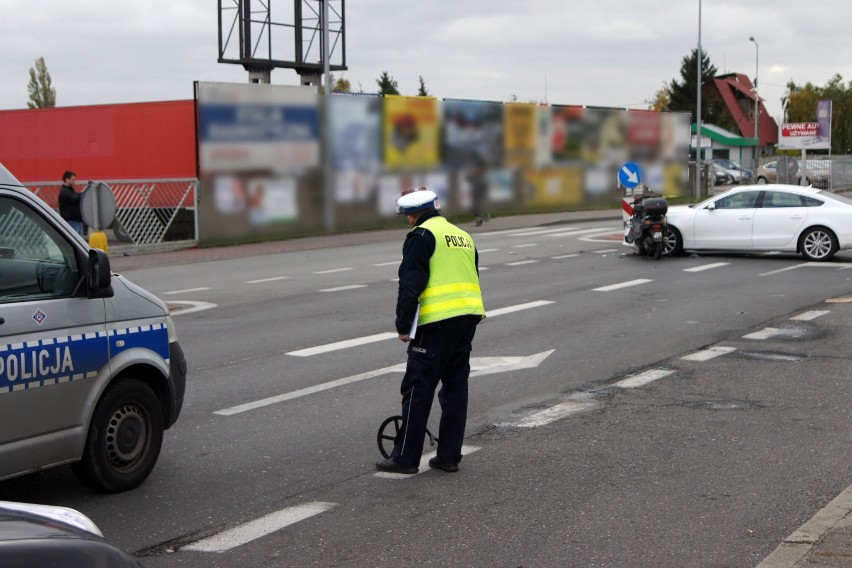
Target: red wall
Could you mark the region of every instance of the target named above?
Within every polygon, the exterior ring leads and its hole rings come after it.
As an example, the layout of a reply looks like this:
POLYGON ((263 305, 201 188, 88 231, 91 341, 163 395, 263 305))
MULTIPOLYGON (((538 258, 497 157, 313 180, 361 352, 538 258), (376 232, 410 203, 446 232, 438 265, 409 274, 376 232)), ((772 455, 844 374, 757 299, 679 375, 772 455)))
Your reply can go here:
POLYGON ((0 160, 22 183, 60 181, 64 170, 74 170, 80 183, 89 180, 176 178, 196 178, 196 152, 194 106, 193 100, 0 111, 0 160))

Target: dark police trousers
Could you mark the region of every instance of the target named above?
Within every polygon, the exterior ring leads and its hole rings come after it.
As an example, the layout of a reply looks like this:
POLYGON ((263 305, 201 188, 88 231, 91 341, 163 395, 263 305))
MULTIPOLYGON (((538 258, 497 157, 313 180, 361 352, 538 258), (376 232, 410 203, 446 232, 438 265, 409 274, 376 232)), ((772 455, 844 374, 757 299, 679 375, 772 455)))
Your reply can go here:
POLYGON ((465 315, 424 325, 417 329, 414 340, 409 343, 407 367, 401 385, 403 422, 396 436, 392 456, 400 464, 419 466, 424 444, 425 433, 435 391, 440 380, 442 384, 438 397, 442 411, 439 428, 437 458, 445 463, 456 463, 460 461, 467 414, 469 365, 472 341, 481 315, 465 315))

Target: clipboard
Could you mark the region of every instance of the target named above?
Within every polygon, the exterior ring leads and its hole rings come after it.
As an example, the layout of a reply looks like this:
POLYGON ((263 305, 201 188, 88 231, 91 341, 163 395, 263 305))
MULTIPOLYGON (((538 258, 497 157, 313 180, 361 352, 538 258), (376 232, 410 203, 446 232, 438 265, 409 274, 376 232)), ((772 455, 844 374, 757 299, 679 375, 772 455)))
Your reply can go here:
POLYGON ((420 305, 418 302, 414 316, 411 328, 409 333, 409 337, 412 341, 415 337, 418 325, 419 314, 420 310, 420 305))

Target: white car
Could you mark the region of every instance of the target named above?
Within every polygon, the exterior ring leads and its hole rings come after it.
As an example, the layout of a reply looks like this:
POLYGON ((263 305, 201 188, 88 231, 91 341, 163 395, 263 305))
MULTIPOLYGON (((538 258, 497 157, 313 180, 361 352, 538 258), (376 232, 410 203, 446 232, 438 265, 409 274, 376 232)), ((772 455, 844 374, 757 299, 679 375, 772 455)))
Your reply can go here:
POLYGON ((852 249, 852 200, 829 192, 807 187, 773 184, 738 186, 695 205, 669 207, 667 214, 668 229, 666 236, 665 253, 674 256, 686 250, 800 252, 807 260, 824 261, 832 258, 838 250, 852 249))

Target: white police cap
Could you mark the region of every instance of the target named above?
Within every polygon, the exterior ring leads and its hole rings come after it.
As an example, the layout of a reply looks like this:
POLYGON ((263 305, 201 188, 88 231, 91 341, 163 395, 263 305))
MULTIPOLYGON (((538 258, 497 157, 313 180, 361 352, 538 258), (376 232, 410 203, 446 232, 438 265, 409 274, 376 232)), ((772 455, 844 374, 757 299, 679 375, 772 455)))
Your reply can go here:
POLYGON ((406 214, 410 214, 419 212, 434 208, 436 208, 436 203, 437 197, 436 193, 430 190, 418 190, 404 195, 398 199, 397 203, 400 213, 406 214))

